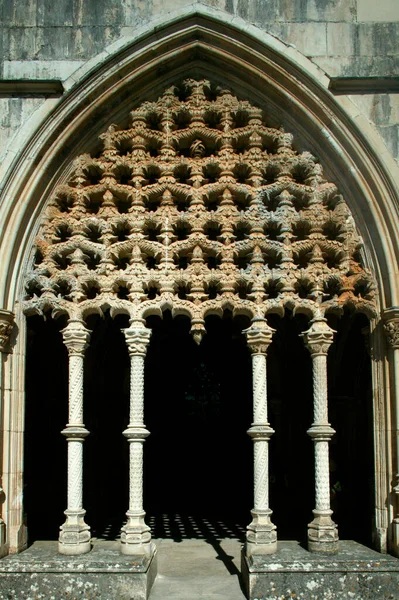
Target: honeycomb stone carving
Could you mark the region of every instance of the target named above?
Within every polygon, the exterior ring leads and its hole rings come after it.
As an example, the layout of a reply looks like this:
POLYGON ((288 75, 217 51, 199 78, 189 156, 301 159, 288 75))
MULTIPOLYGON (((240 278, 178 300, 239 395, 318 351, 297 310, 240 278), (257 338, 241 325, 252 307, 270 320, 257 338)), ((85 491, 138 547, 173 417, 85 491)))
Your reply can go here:
POLYGON ((199 342, 204 332, 204 317, 211 312, 218 313, 227 308, 261 319, 268 313, 300 308, 312 316, 349 305, 364 312, 374 313, 374 287, 371 275, 361 264, 359 253, 361 242, 348 207, 334 184, 325 181, 321 166, 309 152, 298 153, 292 146, 292 134, 267 126, 261 109, 235 97, 229 90, 216 87, 207 81, 186 80, 180 87, 171 86, 156 102, 145 102, 130 113, 130 125, 126 130, 112 124, 101 136, 102 152, 96 156, 85 154, 78 157, 68 183, 58 186, 49 201, 36 244, 35 259, 26 281, 25 313, 30 314, 52 310, 54 314, 66 313, 72 319, 83 319, 89 314, 110 309, 112 314, 127 313, 134 322, 166 308, 190 316, 194 338, 199 342))

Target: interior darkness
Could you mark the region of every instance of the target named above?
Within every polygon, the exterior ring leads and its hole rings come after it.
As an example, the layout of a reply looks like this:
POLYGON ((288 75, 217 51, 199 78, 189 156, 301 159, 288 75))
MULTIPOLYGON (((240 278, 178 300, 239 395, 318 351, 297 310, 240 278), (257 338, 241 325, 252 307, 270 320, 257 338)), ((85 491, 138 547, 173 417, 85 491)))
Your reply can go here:
POLYGON ((246 432, 251 422, 252 410, 250 370, 250 356, 242 330, 251 324, 248 319, 232 319, 228 313, 223 318, 209 317, 206 321, 207 333, 199 347, 189 334, 190 322, 184 318, 172 319, 167 313, 163 319, 153 318, 147 321, 153 332, 146 363, 146 423, 151 433, 146 450, 145 493, 146 509, 155 522, 155 535, 164 535, 165 521, 160 515, 168 514, 166 525, 173 529, 176 513, 183 519, 184 528, 190 528, 189 515, 198 523, 204 518, 211 522, 223 522, 232 526, 246 526, 252 501, 252 444, 246 432))
POLYGON ((353 539, 371 546, 372 523, 375 489, 372 392, 371 363, 367 345, 369 323, 365 316, 346 313, 340 318, 330 316, 328 324, 336 330, 335 343, 331 346, 328 357, 329 387, 329 416, 331 424, 336 432, 330 444, 330 454, 331 506, 334 511, 334 517, 339 527, 339 535, 341 539, 353 539))
POLYGON ((25 424, 24 480, 24 510, 28 528, 29 542, 39 539, 58 539, 59 526, 66 520, 64 514, 66 498, 66 440, 60 433, 67 422, 67 396, 68 374, 67 351, 63 344, 60 329, 66 325, 65 321, 48 319, 44 321, 41 317, 36 316, 28 318, 27 341, 25 424))
MULTIPOLYGON (((144 446, 144 505, 155 537, 243 537, 253 503, 252 443, 246 432, 252 420, 251 357, 241 330, 250 324, 246 318, 209 317, 206 323, 207 333, 199 347, 190 336, 188 319, 165 313, 163 319, 152 317, 146 321, 152 332, 145 368, 145 423, 151 434, 144 446)), ((129 417, 129 358, 121 328, 128 326, 125 318, 112 319, 108 315, 103 319, 91 317, 87 325, 93 331, 85 362, 85 423, 90 433, 84 444, 84 505, 93 536, 115 540, 124 521, 128 503, 128 444, 122 434, 129 417)), ((275 432, 270 443, 270 501, 279 539, 304 539, 314 506, 314 476, 313 443, 306 432, 313 420, 311 360, 299 334, 308 327, 307 319, 288 315, 282 319, 271 315, 270 324, 276 331, 268 353, 268 386, 269 420, 275 432)), ((329 353, 329 416, 336 433, 331 444, 331 472, 332 504, 341 539, 349 538, 370 544, 374 486, 370 361, 361 331, 368 323, 364 317, 345 314, 341 319, 329 318, 330 325, 338 331, 329 353)), ((66 505, 66 441, 60 433, 67 423, 67 356, 60 331, 66 323, 32 316, 28 321, 25 463, 25 505, 30 543, 36 539, 56 539, 66 505)))

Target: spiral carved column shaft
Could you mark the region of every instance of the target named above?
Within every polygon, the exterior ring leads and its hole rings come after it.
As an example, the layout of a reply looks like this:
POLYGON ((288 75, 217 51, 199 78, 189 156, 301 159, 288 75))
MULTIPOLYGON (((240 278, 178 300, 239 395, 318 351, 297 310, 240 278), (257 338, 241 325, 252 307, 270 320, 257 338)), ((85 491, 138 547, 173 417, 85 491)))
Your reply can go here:
POLYGON ((145 524, 145 513, 143 507, 143 444, 149 433, 144 424, 144 361, 151 333, 140 321, 137 326, 132 326, 124 331, 131 361, 130 378, 130 421, 127 429, 123 432, 129 443, 129 508, 127 512, 127 522, 121 529, 121 553, 126 554, 137 554, 150 553, 154 551, 149 527, 145 524))
POLYGON ((246 333, 247 341, 252 353, 253 393, 253 422, 248 432, 254 443, 254 507, 252 511, 252 521, 247 529, 246 554, 270 554, 277 551, 277 542, 276 527, 271 521, 270 516, 272 512, 269 507, 269 477, 268 444, 270 436, 274 433, 268 422, 267 409, 267 378, 266 355, 268 347, 271 342, 273 331, 264 319, 256 319, 246 333))
POLYGON ((90 550, 90 527, 84 522, 85 511, 83 507, 83 443, 85 438, 89 433, 83 424, 83 401, 84 353, 88 345, 90 334, 81 321, 71 321, 63 331, 63 338, 69 354, 69 418, 67 426, 62 432, 66 437, 68 445, 67 502, 66 521, 60 528, 60 532, 58 548, 60 553, 69 555, 82 554, 90 550))
POLYGON ((327 356, 328 350, 333 340, 334 331, 330 328, 324 319, 320 317, 313 320, 310 329, 303 334, 306 345, 312 355, 313 383, 314 421, 308 433, 314 442, 315 454, 315 501, 314 518, 308 527, 308 546, 309 550, 318 552, 333 553, 338 550, 338 529, 331 517, 330 498, 329 451, 329 442, 335 432, 328 422, 327 373, 327 356))

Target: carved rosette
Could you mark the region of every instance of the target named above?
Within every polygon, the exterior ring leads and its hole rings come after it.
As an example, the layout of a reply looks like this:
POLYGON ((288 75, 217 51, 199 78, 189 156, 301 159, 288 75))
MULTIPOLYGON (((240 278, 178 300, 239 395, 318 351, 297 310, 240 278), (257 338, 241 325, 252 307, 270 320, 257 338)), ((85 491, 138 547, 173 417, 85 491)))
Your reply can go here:
POLYGON ((10 338, 14 325, 14 315, 12 312, 2 309, 0 311, 0 352, 9 352, 9 344, 10 338))

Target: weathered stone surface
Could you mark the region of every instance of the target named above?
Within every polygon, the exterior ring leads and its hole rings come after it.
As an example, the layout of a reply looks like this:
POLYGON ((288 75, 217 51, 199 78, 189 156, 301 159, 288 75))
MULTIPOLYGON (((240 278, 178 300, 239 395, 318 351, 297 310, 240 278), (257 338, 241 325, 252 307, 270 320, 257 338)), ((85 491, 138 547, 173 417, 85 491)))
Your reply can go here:
MULTIPOLYGON (((4 78, 58 78, 65 80, 86 61, 91 59, 121 37, 123 28, 129 27, 136 28, 155 19, 168 18, 177 11, 195 6, 213 9, 218 18, 238 17, 274 35, 285 43, 293 45, 306 56, 311 58, 331 76, 354 77, 383 77, 399 75, 398 43, 399 25, 398 6, 395 0, 382 0, 382 5, 366 0, 298 0, 200 0, 196 3, 191 0, 152 0, 148 1, 118 0, 59 2, 55 11, 51 0, 5 0, 0 11, 0 20, 3 30, 0 34, 0 72, 4 78)), ((383 136, 391 153, 397 158, 395 133, 384 131, 383 136)), ((4 152, 11 136, 2 134, 4 152)))
POLYGON ((375 290, 370 274, 361 266, 358 252, 360 241, 348 208, 335 186, 325 180, 321 167, 310 153, 294 151, 292 134, 266 126, 262 110, 236 98, 227 89, 216 88, 207 80, 190 80, 167 89, 157 102, 145 103, 131 113, 131 126, 126 130, 112 124, 101 137, 103 148, 100 156, 80 155, 67 185, 59 186, 51 198, 37 242, 36 258, 26 279, 25 314, 40 314, 48 307, 68 314, 71 319, 84 319, 86 314, 106 308, 129 313, 132 320, 141 320, 148 310, 159 310, 163 302, 169 303, 189 316, 194 338, 198 344, 205 332, 205 317, 208 311, 222 311, 225 301, 236 310, 244 310, 254 318, 262 318, 269 312, 282 312, 289 306, 315 316, 347 305, 373 314, 375 290))
POLYGON ((4 60, 14 61, 25 60, 44 60, 48 61, 86 59, 102 51, 104 47, 119 37, 119 27, 99 27, 89 26, 81 27, 49 26, 47 27, 20 27, 6 28, 4 32, 4 50, 3 54, 4 60))
POLYGON ((312 554, 308 552, 296 542, 280 542, 278 552, 272 556, 254 556, 247 558, 243 555, 242 572, 250 600, 272 600, 286 598, 303 598, 307 600, 337 599, 376 600, 396 599, 399 580, 399 560, 387 555, 382 555, 353 541, 340 541, 339 552, 331 557, 320 554, 312 554))
POLYGON ((379 2, 375 2, 375 0, 357 0, 357 21, 386 21, 399 20, 399 3, 395 0, 380 0, 379 2))
POLYGON ((154 580, 156 572, 156 555, 151 559, 145 556, 121 556, 117 542, 96 542, 91 552, 85 555, 74 557, 63 557, 57 553, 57 546, 55 542, 37 542, 22 554, 5 557, 0 563, 0 600, 49 600, 53 599, 84 600, 146 600, 154 580))

